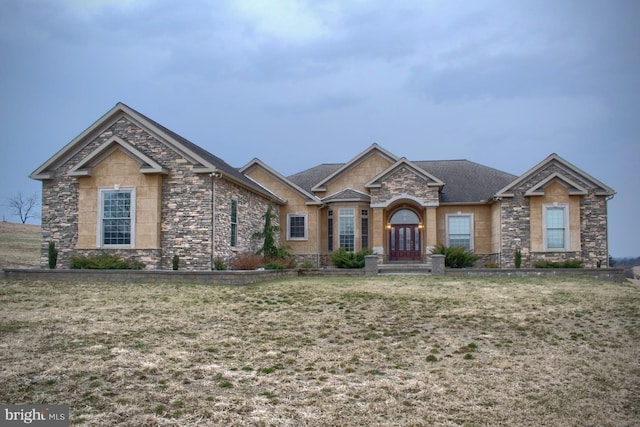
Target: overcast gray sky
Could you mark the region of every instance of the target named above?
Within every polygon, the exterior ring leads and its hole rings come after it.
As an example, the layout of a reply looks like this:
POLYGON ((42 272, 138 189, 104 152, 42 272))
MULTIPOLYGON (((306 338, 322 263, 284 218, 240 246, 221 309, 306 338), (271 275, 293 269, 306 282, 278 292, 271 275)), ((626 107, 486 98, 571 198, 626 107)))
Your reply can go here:
MULTIPOLYGON (((640 1, 630 0, 501 0, 335 0, 205 1, 201 0, 0 0, 0 198, 40 192, 40 183, 26 176, 121 100, 238 168, 256 156, 286 176, 322 163, 346 162, 375 142, 396 155, 414 160, 466 159, 520 175, 554 152, 611 187, 619 193, 609 202, 610 252, 615 256, 640 256, 640 1)), ((0 212, 7 220, 18 221, 3 205, 0 212)))

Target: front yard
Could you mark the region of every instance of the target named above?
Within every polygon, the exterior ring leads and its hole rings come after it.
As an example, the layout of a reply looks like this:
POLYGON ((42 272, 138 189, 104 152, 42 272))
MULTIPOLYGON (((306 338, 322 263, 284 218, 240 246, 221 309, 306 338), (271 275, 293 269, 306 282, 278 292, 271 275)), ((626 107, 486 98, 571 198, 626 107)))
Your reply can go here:
POLYGON ((640 421, 640 286, 628 283, 619 284, 581 279, 455 279, 443 277, 388 276, 369 278, 303 278, 242 287, 111 283, 38 283, 0 280, 0 403, 69 404, 73 424, 88 425, 365 426, 483 426, 487 425, 550 426, 632 426, 640 421))

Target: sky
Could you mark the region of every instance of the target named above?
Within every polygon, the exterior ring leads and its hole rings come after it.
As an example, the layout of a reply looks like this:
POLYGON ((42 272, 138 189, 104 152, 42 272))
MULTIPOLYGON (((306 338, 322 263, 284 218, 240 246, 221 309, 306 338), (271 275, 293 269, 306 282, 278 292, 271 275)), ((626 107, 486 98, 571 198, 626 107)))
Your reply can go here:
MULTIPOLYGON (((323 163, 345 163, 375 143, 396 155, 413 161, 467 159, 520 176, 554 152, 618 192, 609 203, 609 250, 614 257, 640 256, 640 3, 633 0, 252 0, 0 0, 0 200, 41 192, 41 182, 28 179, 30 173, 121 101, 239 168, 256 157, 286 176, 323 163)), ((0 214, 7 221, 20 221, 2 204, 0 214)))

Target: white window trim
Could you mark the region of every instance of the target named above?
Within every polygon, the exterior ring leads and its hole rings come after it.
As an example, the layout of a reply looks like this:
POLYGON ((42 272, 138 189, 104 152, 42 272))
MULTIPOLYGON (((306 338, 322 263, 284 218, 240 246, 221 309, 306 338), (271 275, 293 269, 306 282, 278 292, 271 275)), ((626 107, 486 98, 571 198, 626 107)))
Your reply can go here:
POLYGON ((287 229, 286 236, 287 240, 298 241, 304 241, 308 240, 308 215, 305 213, 287 213, 287 229), (291 237, 290 230, 291 232, 290 223, 290 219, 293 217, 304 217, 304 237, 291 237))
POLYGON ((340 246, 340 235, 341 237, 340 229, 341 225, 340 224, 340 218, 353 218, 354 233, 353 234, 354 244, 353 242, 354 247, 354 251, 356 253, 359 242, 358 234, 359 232, 359 228, 357 222, 357 208, 338 208, 338 249, 340 246), (347 210, 352 210, 354 214, 345 215, 341 214, 347 210))
POLYGON ((239 225, 238 227, 239 209, 240 206, 237 199, 231 199, 229 207, 230 208, 229 213, 229 244, 232 251, 238 250, 239 233, 238 232, 239 225), (235 222, 233 221, 233 217, 232 213, 234 203, 235 205, 235 222), (235 225, 235 242, 232 242, 233 238, 233 225, 235 225))
POLYGON ((542 209, 542 231, 543 245, 544 251, 549 252, 565 252, 570 251, 571 245, 570 239, 569 212, 569 204, 554 203, 552 204, 543 204, 542 209), (564 248, 549 248, 547 240, 547 223, 546 225, 547 218, 546 211, 550 208, 564 208, 564 248))
POLYGON ((470 221, 470 246, 469 250, 473 252, 475 247, 474 242, 474 213, 465 213, 459 212, 455 214, 445 214, 445 232, 446 246, 448 247, 450 246, 449 219, 451 217, 468 217, 470 221))
POLYGON ((103 187, 98 189, 97 225, 97 229, 96 244, 98 248, 135 248, 135 240, 136 232, 135 234, 136 214, 136 187, 121 187, 117 185, 113 187, 103 187), (130 230, 131 235, 130 244, 126 245, 111 245, 103 244, 103 220, 104 198, 104 194, 111 192, 129 192, 131 195, 130 204, 131 202, 130 221, 131 221, 130 230))

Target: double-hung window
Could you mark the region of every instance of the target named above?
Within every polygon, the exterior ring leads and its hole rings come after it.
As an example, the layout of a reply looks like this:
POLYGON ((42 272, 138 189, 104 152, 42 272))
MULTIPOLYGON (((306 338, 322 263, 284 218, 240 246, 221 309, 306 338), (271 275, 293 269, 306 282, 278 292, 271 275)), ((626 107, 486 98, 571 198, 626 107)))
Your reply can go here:
POLYGON ((135 205, 135 188, 120 188, 116 189, 99 189, 99 223, 98 246, 103 247, 113 246, 128 247, 134 247, 135 205))
POLYGON ((468 250, 473 250, 473 216, 470 214, 457 214, 455 215, 447 215, 447 246, 452 247, 462 247, 468 250))
POLYGON ((564 250, 568 249, 568 206, 555 204, 556 205, 543 205, 543 228, 544 244, 545 250, 564 250))
POLYGON ((230 223, 231 227, 230 232, 230 246, 234 248, 237 247, 237 226, 238 214, 237 216, 238 205, 236 200, 231 200, 230 223))
POLYGON ((369 247, 369 209, 361 209, 361 246, 363 250, 369 247))
POLYGON ((339 208, 339 246, 350 252, 355 252, 355 208, 339 208))
POLYGON ((332 252, 334 249, 334 241, 333 243, 334 236, 333 225, 334 227, 333 210, 329 210, 328 212, 327 231, 327 247, 329 252, 332 252))
POLYGON ((304 214, 287 214, 287 240, 307 240, 307 216, 304 214))

